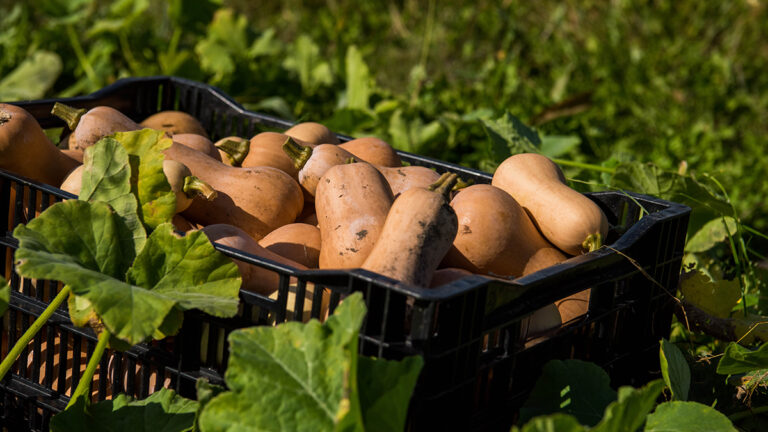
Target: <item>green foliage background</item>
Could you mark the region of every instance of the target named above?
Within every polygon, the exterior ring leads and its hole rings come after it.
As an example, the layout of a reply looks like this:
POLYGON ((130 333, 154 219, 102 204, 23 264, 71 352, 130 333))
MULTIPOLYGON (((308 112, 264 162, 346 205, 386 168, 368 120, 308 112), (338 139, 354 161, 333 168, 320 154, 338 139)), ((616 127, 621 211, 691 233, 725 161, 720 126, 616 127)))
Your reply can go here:
MULTIPOLYGON (((215 85, 247 107, 295 121, 321 121, 341 134, 379 136, 398 148, 490 171, 517 146, 530 145, 524 124, 533 127, 541 138, 540 149, 547 155, 574 162, 564 167, 572 185, 585 191, 621 187, 682 201, 694 207, 695 235, 690 237, 685 262, 704 272, 711 302, 733 305, 720 295, 740 301, 726 317, 736 317, 735 312, 768 314, 766 287, 768 212, 768 154, 768 3, 764 0, 716 2, 660 0, 463 1, 411 0, 370 1, 332 0, 250 2, 243 0, 35 0, 28 2, 0 1, 0 102, 87 94, 126 76, 175 75, 215 85)), ((682 345, 693 367, 692 391, 698 401, 710 405, 730 400, 733 388, 714 376, 713 367, 692 360, 723 352, 724 342, 687 333, 679 324, 673 330, 672 341, 682 345)), ((749 398, 765 392, 765 381, 747 387, 749 398)), ((768 341, 768 331, 762 331, 753 342, 768 341)))

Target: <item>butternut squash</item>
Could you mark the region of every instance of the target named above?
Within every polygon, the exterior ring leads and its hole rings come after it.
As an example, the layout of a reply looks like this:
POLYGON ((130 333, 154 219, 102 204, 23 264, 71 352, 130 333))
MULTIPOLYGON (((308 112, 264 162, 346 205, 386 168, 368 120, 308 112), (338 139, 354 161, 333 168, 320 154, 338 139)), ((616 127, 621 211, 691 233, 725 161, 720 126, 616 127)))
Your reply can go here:
MULTIPOLYGON (((287 173, 294 179, 298 179, 298 170, 289 156, 283 151, 282 146, 290 137, 286 135, 274 132, 263 132, 254 136, 249 143, 249 149, 241 165, 243 167, 250 167, 267 166, 279 169, 287 173)), ((305 144, 301 141, 300 144, 305 144)))
POLYGON ((228 223, 239 227, 244 230, 252 237, 260 239, 276 228, 294 221, 303 208, 303 195, 300 187, 292 178, 280 170, 268 167, 250 168, 242 168, 230 167, 208 156, 174 142, 164 153, 170 159, 181 162, 191 170, 192 174, 208 184, 219 194, 213 201, 194 200, 190 207, 184 212, 184 216, 192 222, 205 225, 221 223, 228 223))
POLYGON ((562 322, 566 323, 587 313, 590 299, 591 289, 587 289, 555 302, 560 314, 562 322))
POLYGON ((315 204, 322 241, 319 260, 319 268, 356 268, 361 266, 373 248, 382 229, 393 199, 392 193, 384 177, 372 165, 365 163, 353 163, 333 166, 326 172, 316 190, 315 204))
POLYGON ((75 195, 79 195, 81 190, 82 182, 82 177, 84 170, 84 165, 79 165, 69 173, 59 187, 60 189, 75 195))
MULTIPOLYGON (((225 224, 210 224, 201 229, 212 243, 217 243, 243 251, 250 254, 301 270, 307 269, 301 264, 279 255, 261 246, 246 232, 236 226, 225 224)), ((278 273, 256 265, 233 259, 240 271, 242 278, 242 289, 255 292, 264 295, 269 295, 278 289, 280 277, 278 273)))
POLYGON ((565 260, 565 256, 542 237, 520 205, 508 194, 495 186, 484 184, 479 184, 467 187, 459 191, 450 203, 458 218, 458 231, 455 239, 443 262, 443 266, 463 268, 474 273, 517 277, 525 275, 565 260))
POLYGON ((521 329, 520 327, 521 337, 523 340, 538 337, 549 331, 559 328, 562 323, 557 307, 553 304, 550 304, 538 310, 521 321, 521 329))
POLYGON ((324 144, 337 144, 339 143, 338 139, 334 133, 330 131, 327 127, 321 124, 313 122, 303 122, 293 126, 284 132, 284 134, 302 142, 315 145, 324 144))
POLYGON ((62 148, 61 152, 82 164, 83 162, 84 155, 82 151, 78 150, 71 150, 67 148, 62 148))
POLYGON ((524 153, 509 157, 498 167, 493 177, 492 184, 510 194, 530 214, 531 218, 544 237, 561 250, 572 255, 577 255, 598 247, 608 231, 608 224, 606 216, 596 204, 585 196, 567 186, 562 172, 557 165, 545 156, 532 153, 524 153))
POLYGON ((377 167, 387 180, 395 196, 404 192, 409 189, 416 187, 426 188, 437 181, 440 177, 440 174, 428 168, 420 166, 394 167, 377 167))
POLYGON ((385 167, 402 167, 402 161, 397 153, 387 142, 375 137, 362 137, 337 145, 362 160, 375 165, 385 167))
POLYGON ((193 133, 179 133, 177 134, 173 134, 172 139, 176 142, 201 152, 221 162, 222 160, 218 150, 211 141, 205 136, 193 133))
POLYGON ((433 274, 430 283, 429 287, 432 288, 438 287, 463 278, 474 274, 462 268, 447 267, 445 268, 437 269, 433 274))
POLYGON ((83 109, 78 109, 56 102, 54 106, 52 113, 65 121, 72 132, 69 137, 69 149, 83 151, 97 142, 102 138, 116 132, 133 131, 141 129, 142 127, 116 109, 106 106, 99 106, 87 111, 83 109))
POLYGON ((146 118, 139 124, 143 127, 159 130, 163 130, 174 136, 178 134, 196 134, 208 138, 207 132, 202 125, 194 116, 182 111, 167 110, 161 111, 146 118))
POLYGON ((406 284, 424 287, 428 287, 434 272, 452 244, 457 231, 457 216, 448 201, 448 196, 457 179, 456 174, 445 174, 429 189, 416 187, 403 192, 394 202, 387 217, 378 240, 363 264, 362 268, 390 277, 406 284))
POLYGON ((23 108, 8 104, 0 104, 0 168, 4 169, 27 178, 54 186, 60 185, 68 173, 78 166, 79 162, 63 153, 49 140, 35 118, 23 108))
POLYGON ((298 169, 298 180, 305 192, 305 201, 314 201, 317 187, 321 177, 325 174, 327 170, 334 166, 346 163, 357 161, 353 155, 336 145, 330 144, 321 144, 313 148, 300 145, 289 139, 282 146, 284 152, 294 162, 294 167, 298 169))
POLYGON ((317 268, 318 266, 321 243, 320 230, 316 226, 302 223, 292 223, 276 229, 257 242, 263 247, 279 255, 300 263, 309 268, 317 268))

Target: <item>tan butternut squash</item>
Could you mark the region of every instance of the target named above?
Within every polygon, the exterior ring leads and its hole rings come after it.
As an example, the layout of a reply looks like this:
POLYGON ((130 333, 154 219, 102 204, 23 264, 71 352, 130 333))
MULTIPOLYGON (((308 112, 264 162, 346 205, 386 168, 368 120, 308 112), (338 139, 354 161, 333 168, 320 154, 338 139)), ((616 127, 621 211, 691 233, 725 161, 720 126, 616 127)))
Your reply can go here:
POLYGON ((330 131, 327 127, 321 124, 313 122, 303 122, 293 126, 283 133, 305 143, 316 145, 323 144, 337 144, 339 143, 338 139, 334 133, 330 131))
MULTIPOLYGON (((236 226, 225 224, 213 224, 205 226, 202 230, 212 243, 217 243, 243 251, 250 254, 301 270, 307 269, 301 264, 279 255, 261 246, 246 232, 236 226)), ((269 295, 279 288, 280 274, 262 267, 234 259, 233 261, 239 268, 242 278, 242 289, 255 292, 264 295, 269 295)))
POLYGON ((558 309, 553 303, 538 310, 521 321, 521 338, 525 340, 526 339, 535 338, 560 327, 562 323, 558 309))
POLYGON ((99 106, 89 110, 73 108, 57 102, 54 106, 52 113, 65 121, 72 132, 68 138, 69 149, 83 151, 97 142, 102 138, 116 132, 133 131, 143 129, 140 125, 114 108, 107 106, 99 106))
POLYGON ((218 161, 222 161, 219 151, 209 139, 205 136, 193 133, 179 133, 172 136, 173 141, 181 144, 203 153, 218 161))
POLYGON ((562 322, 566 323, 587 313, 590 299, 591 289, 587 289, 555 302, 560 314, 562 322))
POLYGON ((294 221, 303 208, 303 195, 300 187, 293 179, 282 171, 271 167, 249 168, 238 168, 225 165, 208 156, 174 142, 164 153, 168 158, 182 163, 190 169, 193 175, 210 185, 219 195, 211 201, 194 200, 190 207, 184 212, 184 216, 191 221, 205 225, 221 223, 227 223, 238 226, 256 239, 260 239, 276 228, 294 221))
POLYGON ((192 115, 182 111, 166 110, 152 115, 143 120, 140 124, 143 127, 159 130, 163 130, 174 136, 178 134, 196 134, 208 138, 207 132, 199 121, 192 115))
POLYGON ((385 167, 402 167, 402 161, 397 153, 387 142, 375 137, 363 137, 348 141, 338 146, 351 153, 358 158, 375 165, 385 167))
POLYGON ((443 265, 450 267, 460 267, 475 273, 517 277, 525 275, 565 260, 565 256, 542 237, 520 205, 508 194, 495 186, 484 184, 480 184, 467 187, 459 191, 450 203, 458 217, 458 232, 451 248, 444 260, 443 265))
POLYGON ((227 165, 239 167, 246 156, 250 147, 250 140, 236 136, 229 136, 219 140, 214 144, 220 156, 220 160, 227 165))
POLYGON ((319 268, 355 268, 361 266, 372 249, 382 229, 393 199, 390 188, 383 176, 372 165, 365 163, 352 163, 332 167, 326 172, 316 190, 315 204, 322 242, 319 260, 319 268))
MULTIPOLYGON (((283 151, 282 147, 289 138, 289 136, 274 132, 263 132, 254 136, 249 143, 249 149, 241 165, 243 167, 250 167, 267 166, 276 168, 285 172, 295 179, 298 179, 298 170, 289 156, 283 151)), ((300 142, 302 145, 306 143, 300 142)))
POLYGON ((566 253, 573 255, 577 255, 598 247, 608 231, 608 223, 605 215, 595 203, 585 196, 567 186, 562 172, 557 165, 545 156, 532 153, 524 153, 509 157, 498 167, 493 177, 492 184, 510 194, 530 215, 534 223, 547 240, 566 253))
POLYGON ((463 278, 472 275, 473 273, 467 270, 461 268, 448 267, 435 270, 432 276, 430 283, 430 288, 438 287, 463 278))
POLYGON ((457 224, 456 214, 449 204, 448 196, 457 179, 456 174, 445 174, 429 189, 416 187, 403 192, 393 203, 377 242, 361 267, 411 285, 428 287, 434 272, 450 247, 456 234, 457 224))
POLYGON ((411 188, 416 187, 426 188, 437 181, 441 175, 435 171, 425 167, 419 166, 412 166, 392 168, 393 167, 381 167, 377 167, 387 180, 395 196, 411 188))
POLYGON ((58 186, 70 172, 80 163, 63 153, 51 143, 34 117, 24 109, 11 104, 0 104, 0 168, 31 179, 54 186, 58 186))
POLYGON ((313 201, 320 178, 325 174, 327 170, 334 166, 352 162, 358 161, 355 156, 336 145, 330 144, 321 144, 313 148, 297 144, 292 140, 287 140, 283 146, 283 150, 288 157, 290 157, 298 171, 298 180, 305 192, 305 201, 313 201))
POLYGON ((279 255, 300 263, 309 268, 317 268, 318 266, 321 243, 320 229, 316 226, 302 223, 292 223, 276 229, 257 242, 263 247, 279 255))

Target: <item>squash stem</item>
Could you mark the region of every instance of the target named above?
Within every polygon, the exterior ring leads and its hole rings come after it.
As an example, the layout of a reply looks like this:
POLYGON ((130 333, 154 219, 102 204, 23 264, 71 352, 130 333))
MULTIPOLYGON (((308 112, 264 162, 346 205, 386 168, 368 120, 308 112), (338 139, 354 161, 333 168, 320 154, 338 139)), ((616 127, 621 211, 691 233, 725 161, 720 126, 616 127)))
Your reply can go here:
POLYGON ((206 200, 211 201, 217 197, 217 191, 214 189, 207 183, 194 176, 186 176, 184 179, 183 191, 190 199, 197 195, 203 196, 206 200))
POLYGON ((569 166, 584 169, 612 174, 615 172, 615 168, 604 167, 598 165, 579 162, 562 159, 553 158, 552 161, 558 164, 558 165, 569 166))
POLYGON ((428 187, 429 190, 442 195, 447 198, 452 189, 458 180, 458 176, 456 174, 448 172, 441 175, 441 177, 434 183, 428 187))
POLYGON ((50 303, 42 313, 23 334, 0 364, 0 379, 1 381, 12 366, 23 350, 29 343, 53 314, 55 311, 70 294, 71 288, 66 284, 62 289, 50 303))
POLYGON ((308 146, 303 146, 298 144, 289 136, 282 147, 283 151, 292 159, 294 166, 297 170, 301 170, 311 156, 312 154, 312 148, 308 146))
POLYGON ((453 186, 452 191, 457 191, 461 189, 465 188, 475 183, 474 182, 474 181, 470 179, 469 181, 466 181, 461 178, 458 178, 456 184, 453 186))
POLYGON ((233 138, 228 138, 218 141, 214 146, 226 154, 232 166, 240 167, 250 150, 250 141, 243 138, 231 137, 233 138))
POLYGON ((87 111, 86 109, 79 109, 63 104, 59 102, 56 102, 53 107, 51 113, 65 122, 70 130, 73 131, 77 126, 81 118, 87 111))
POLYGON ((73 393, 66 408, 68 408, 75 403, 77 399, 81 396, 89 397, 90 389, 95 371, 99 364, 111 335, 111 333, 105 328, 99 335, 97 344, 90 358, 85 371, 80 380, 77 387, 73 393))
POLYGON ((594 233, 587 236, 587 237, 582 244, 582 248, 588 252, 594 251, 602 247, 602 235, 599 233, 594 233))

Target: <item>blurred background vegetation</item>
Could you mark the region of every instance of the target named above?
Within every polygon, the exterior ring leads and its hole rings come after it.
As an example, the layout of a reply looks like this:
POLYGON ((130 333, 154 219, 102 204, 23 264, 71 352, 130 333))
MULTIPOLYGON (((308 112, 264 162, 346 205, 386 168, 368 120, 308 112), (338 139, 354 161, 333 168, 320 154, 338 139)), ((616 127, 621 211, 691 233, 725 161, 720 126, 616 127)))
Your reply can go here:
MULTIPOLYGON (((573 186, 581 190, 624 189, 682 202, 693 207, 685 258, 686 269, 704 273, 706 300, 717 305, 736 294, 739 303, 721 318, 736 318, 750 330, 768 314, 768 199, 768 3, 764 0, 703 1, 691 0, 575 0, 541 1, 484 0, 441 2, 434 0, 353 1, 349 0, 274 1, 218 0, 34 0, 27 2, 0 0, 0 102, 88 94, 126 76, 175 75, 215 85, 248 108, 296 121, 321 121, 337 132, 355 136, 377 135, 400 149, 490 171, 509 154, 535 150, 558 160, 573 186)), ((690 359, 706 359, 723 351, 724 341, 689 333, 678 322, 671 333, 690 359)), ((721 407, 735 401, 728 393, 719 399, 711 386, 727 386, 714 372, 712 363, 690 360, 701 372, 696 400, 721 407)), ((759 330, 741 343, 768 341, 768 330, 759 330)), ((755 383, 748 392, 768 393, 768 379, 755 383)), ((684 278, 678 295, 686 300, 686 281, 701 279, 684 278)))
POLYGON ((0 0, 0 101, 83 95, 126 76, 175 75, 215 85, 247 107, 296 121, 321 121, 338 132, 356 136, 377 135, 401 149, 491 171, 508 154, 532 149, 561 160, 573 186, 583 190, 622 188, 684 202, 694 207, 691 236, 715 220, 722 221, 716 246, 687 260, 717 272, 712 277, 741 278, 744 294, 758 294, 763 280, 758 262, 765 261, 768 224, 768 154, 768 5, 760 0, 713 2, 662 0, 467 1, 441 2, 434 0, 351 1, 139 0, 38 0, 19 2, 0 0))

